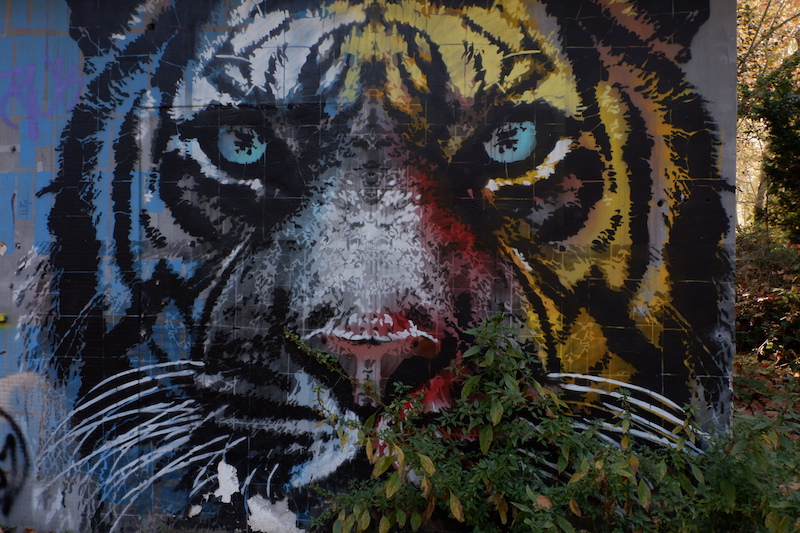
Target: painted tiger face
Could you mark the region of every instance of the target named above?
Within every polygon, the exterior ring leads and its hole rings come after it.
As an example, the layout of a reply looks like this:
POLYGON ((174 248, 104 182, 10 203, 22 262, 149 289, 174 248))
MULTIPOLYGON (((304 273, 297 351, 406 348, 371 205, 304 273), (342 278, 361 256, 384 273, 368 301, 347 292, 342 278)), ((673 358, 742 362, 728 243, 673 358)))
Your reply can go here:
POLYGON ((306 490, 311 482, 338 488, 363 471, 356 446, 342 444, 333 428, 317 425, 319 408, 354 418, 376 412, 370 391, 341 379, 285 339, 285 330, 296 331, 308 344, 335 354, 344 373, 388 396, 396 381, 423 391, 429 409, 446 409, 450 391, 445 369, 471 341, 464 331, 502 311, 516 328, 526 351, 543 362, 544 373, 576 395, 576 415, 624 383, 648 401, 641 423, 656 441, 670 432, 646 418, 680 420, 680 405, 693 401, 709 419, 724 417, 730 328, 718 310, 728 269, 721 243, 726 230, 713 127, 700 99, 684 81, 679 65, 684 48, 657 33, 660 26, 632 3, 505 2, 488 6, 400 0, 391 2, 226 3, 207 12, 187 5, 142 5, 126 33, 86 61, 92 80, 64 138, 51 222, 57 247, 48 263, 55 309, 31 331, 44 331, 46 349, 40 363, 65 392, 71 414, 57 441, 75 443, 63 471, 92 483, 91 519, 124 531, 126 509, 158 494, 177 527, 229 513, 233 524, 259 531, 291 531, 320 504, 306 490), (93 356, 103 357, 103 366, 84 365, 93 356), (698 227, 697 220, 723 221, 698 227))
MULTIPOLYGON (((208 227, 197 234, 237 244, 225 253, 233 261, 216 282, 201 323, 204 370, 211 386, 246 367, 254 379, 241 386, 253 391, 275 374, 286 358, 273 342, 281 327, 297 330, 309 343, 337 354, 345 371, 360 382, 373 382, 384 392, 389 382, 399 380, 419 387, 451 361, 461 349, 462 331, 500 311, 508 312, 527 332, 534 351, 543 357, 559 332, 538 319, 553 297, 532 292, 526 256, 533 248, 598 238, 620 225, 602 208, 604 195, 613 203, 610 170, 593 135, 585 130, 571 65, 533 23, 522 27, 499 10, 427 9, 414 3, 350 6, 334 4, 298 15, 283 11, 262 14, 256 8, 223 39, 213 38, 199 47, 204 51, 180 83, 171 113, 161 116, 165 148, 151 165, 161 173, 160 194, 178 198, 196 197, 191 206, 208 227), (477 23, 494 23, 502 42, 485 42, 477 23), (461 43, 443 45, 454 32, 465 33, 461 43), (264 27, 280 29, 265 36, 264 27)), ((356 407, 371 402, 364 390, 351 391, 356 407)))

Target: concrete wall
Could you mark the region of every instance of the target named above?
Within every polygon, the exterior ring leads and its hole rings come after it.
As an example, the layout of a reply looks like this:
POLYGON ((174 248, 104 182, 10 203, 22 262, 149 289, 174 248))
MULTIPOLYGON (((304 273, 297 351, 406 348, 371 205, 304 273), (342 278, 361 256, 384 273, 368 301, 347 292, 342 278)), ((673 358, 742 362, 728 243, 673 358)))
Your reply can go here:
POLYGON ((643 402, 641 429, 652 438, 670 441, 672 424, 692 404, 705 425, 728 423, 732 342, 732 255, 735 4, 722 0, 621 1, 421 2, 182 1, 110 2, 11 0, 0 17, 0 466, 0 522, 57 531, 153 531, 159 528, 292 532, 305 525, 322 503, 309 484, 340 490, 352 478, 367 475, 354 437, 343 447, 335 428, 317 424, 319 406, 342 415, 367 418, 379 400, 327 371, 283 337, 285 328, 335 355, 345 373, 387 395, 396 381, 420 391, 430 409, 445 409, 457 389, 444 371, 471 342, 465 330, 501 312, 526 352, 543 363, 541 379, 565 386, 572 402, 593 401, 597 416, 623 385, 643 402))

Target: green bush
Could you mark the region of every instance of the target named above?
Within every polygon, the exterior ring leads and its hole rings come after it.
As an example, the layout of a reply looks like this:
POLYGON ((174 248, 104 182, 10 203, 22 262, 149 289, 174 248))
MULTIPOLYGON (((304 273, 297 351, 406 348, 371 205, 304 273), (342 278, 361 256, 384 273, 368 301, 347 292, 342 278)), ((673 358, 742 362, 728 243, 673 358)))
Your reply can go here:
MULTIPOLYGON (((366 422, 343 420, 324 412, 330 423, 359 429, 360 441, 373 468, 371 479, 354 482, 347 493, 329 494, 330 510, 317 522, 317 530, 336 533, 429 531, 514 532, 548 531, 561 532, 787 532, 800 530, 798 444, 790 437, 798 431, 798 420, 793 413, 778 414, 776 420, 736 415, 731 432, 715 438, 700 432, 690 421, 675 430, 675 439, 670 446, 645 445, 633 437, 630 409, 624 409, 615 422, 616 437, 611 440, 600 424, 577 421, 562 394, 537 380, 542 374, 538 361, 521 352, 499 317, 470 332, 477 341, 451 369, 460 392, 450 409, 435 413, 425 412, 421 399, 412 393, 400 394, 366 422)), ((321 360, 334 363, 330 356, 317 353, 321 360)))

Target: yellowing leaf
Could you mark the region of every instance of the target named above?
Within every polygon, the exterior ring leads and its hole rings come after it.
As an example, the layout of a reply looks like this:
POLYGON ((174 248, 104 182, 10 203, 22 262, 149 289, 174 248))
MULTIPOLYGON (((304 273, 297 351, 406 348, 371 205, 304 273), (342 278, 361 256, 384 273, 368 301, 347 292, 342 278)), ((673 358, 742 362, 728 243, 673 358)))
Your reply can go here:
POLYGON ((422 467, 425 472, 429 475, 433 475, 436 470, 433 461, 428 456, 423 454, 419 454, 418 456, 422 467))
POLYGON ((432 489, 432 485, 428 477, 427 476, 423 476, 423 478, 420 484, 420 488, 422 489, 422 497, 427 498, 430 493, 432 489))
POLYGON ((349 433, 344 431, 342 431, 339 436, 340 438, 341 450, 345 450, 349 440, 349 433))
POLYGON ((547 497, 543 495, 536 495, 537 505, 540 507, 547 509, 552 509, 553 505, 552 501, 547 497))
POLYGON ((396 445, 392 445, 392 451, 395 456, 399 466, 399 470, 403 470, 405 462, 404 450, 396 445))
POLYGON ((371 521, 371 517, 369 512, 363 512, 360 516, 358 520, 358 531, 363 532, 367 530, 369 526, 371 521))
POLYGON ((428 504, 425 511, 423 515, 423 520, 426 521, 430 520, 433 514, 436 509, 436 499, 434 496, 430 496, 428 500, 428 504))
POLYGON ((388 517, 384 515, 383 517, 382 515, 379 525, 379 533, 388 533, 388 532, 391 527, 391 523, 388 517))
POLYGON ((579 481, 584 478, 586 474, 582 471, 578 471, 573 474, 570 479, 568 483, 569 484, 575 483, 579 481))
POLYGON ((500 517, 501 523, 505 525, 507 522, 508 516, 508 502, 498 493, 494 493, 494 501, 495 507, 500 517))
POLYGON ((450 511, 453 517, 460 522, 465 522, 463 511, 463 507, 460 501, 452 491, 450 494, 449 505, 450 511))
POLYGON ((629 467, 634 474, 637 473, 640 465, 640 462, 637 456, 633 455, 631 455, 628 462, 629 467))
POLYGON ((368 439, 365 446, 366 455, 370 464, 374 464, 376 462, 377 458, 374 453, 373 447, 373 443, 371 439, 368 439))
POLYGON ((342 523, 342 533, 350 533, 355 523, 355 517, 351 514, 346 516, 346 517, 342 523))
POLYGON ((374 469, 373 467, 372 477, 376 478, 382 475, 389 467, 393 463, 393 458, 390 456, 382 456, 375 464, 374 469))
POLYGON ((571 498, 569 504, 570 509, 576 516, 580 517, 582 516, 581 511, 577 503, 574 499, 575 498, 571 498))

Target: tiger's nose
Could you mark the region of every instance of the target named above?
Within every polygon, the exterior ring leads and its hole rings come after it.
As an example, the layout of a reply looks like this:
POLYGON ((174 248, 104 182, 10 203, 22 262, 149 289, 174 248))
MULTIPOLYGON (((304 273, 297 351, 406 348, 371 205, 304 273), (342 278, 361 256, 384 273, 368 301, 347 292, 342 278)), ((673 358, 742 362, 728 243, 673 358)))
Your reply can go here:
POLYGON ((394 318, 384 314, 384 318, 368 320, 361 324, 323 328, 311 334, 307 342, 312 346, 337 356, 343 370, 353 381, 353 397, 356 404, 364 406, 376 404, 376 399, 385 393, 391 377, 403 361, 412 357, 431 359, 437 355, 439 350, 439 340, 429 333, 420 330, 410 321, 394 318))

